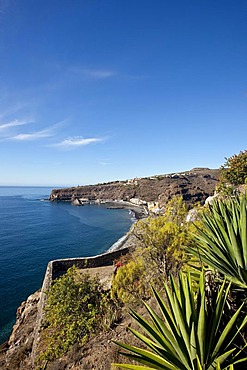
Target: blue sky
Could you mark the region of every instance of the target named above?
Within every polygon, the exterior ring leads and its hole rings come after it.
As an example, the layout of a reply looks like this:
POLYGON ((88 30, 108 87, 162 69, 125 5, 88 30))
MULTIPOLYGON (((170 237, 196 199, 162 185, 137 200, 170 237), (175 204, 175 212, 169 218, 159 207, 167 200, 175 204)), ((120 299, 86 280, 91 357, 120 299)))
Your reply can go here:
POLYGON ((246 149, 247 119, 247 0, 26 0, 0 0, 0 185, 41 185, 62 186, 87 184, 189 170, 197 166, 215 168, 224 163, 225 158, 246 149))

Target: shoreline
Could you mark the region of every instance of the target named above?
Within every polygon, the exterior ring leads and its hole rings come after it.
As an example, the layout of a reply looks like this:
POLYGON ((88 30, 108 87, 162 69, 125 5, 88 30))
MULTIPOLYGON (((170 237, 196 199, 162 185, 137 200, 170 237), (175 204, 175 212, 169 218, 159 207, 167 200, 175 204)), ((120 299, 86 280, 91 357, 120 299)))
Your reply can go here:
POLYGON ((134 214, 133 221, 133 223, 127 233, 126 233, 121 237, 107 249, 104 253, 105 254, 117 251, 126 248, 130 248, 132 247, 134 243, 133 241, 134 237, 131 233, 136 222, 141 219, 148 217, 149 213, 145 207, 143 206, 139 206, 133 205, 133 203, 122 201, 124 202, 109 202, 105 203, 108 209, 129 209, 130 212, 134 214))
MULTIPOLYGON (((105 206, 106 208, 111 209, 128 209, 134 213, 135 217, 136 221, 137 220, 147 217, 149 214, 149 213, 146 206, 140 205, 136 205, 130 202, 124 201, 107 201, 103 203, 99 203, 99 205, 105 206)), ((98 203, 93 203, 96 204, 98 203)))
MULTIPOLYGON (((137 221, 137 219, 132 225, 127 233, 121 237, 107 249, 104 253, 105 254, 107 254, 125 249, 132 249, 130 248, 134 246, 134 240, 135 238, 132 233, 131 233, 134 226, 137 221)), ((96 256, 93 257, 97 257, 97 254, 96 256)))

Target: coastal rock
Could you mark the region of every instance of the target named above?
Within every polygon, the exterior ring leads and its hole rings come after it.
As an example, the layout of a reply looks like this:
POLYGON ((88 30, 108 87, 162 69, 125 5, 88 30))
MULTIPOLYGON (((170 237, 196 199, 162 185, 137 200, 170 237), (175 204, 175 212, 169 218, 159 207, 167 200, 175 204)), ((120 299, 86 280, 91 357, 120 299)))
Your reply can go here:
POLYGON ((81 204, 79 200, 79 199, 76 198, 76 199, 71 200, 71 204, 76 206, 80 206, 81 204))
POLYGON ((82 206, 88 204, 89 204, 89 200, 86 198, 79 198, 73 197, 71 200, 71 204, 77 206, 82 206))

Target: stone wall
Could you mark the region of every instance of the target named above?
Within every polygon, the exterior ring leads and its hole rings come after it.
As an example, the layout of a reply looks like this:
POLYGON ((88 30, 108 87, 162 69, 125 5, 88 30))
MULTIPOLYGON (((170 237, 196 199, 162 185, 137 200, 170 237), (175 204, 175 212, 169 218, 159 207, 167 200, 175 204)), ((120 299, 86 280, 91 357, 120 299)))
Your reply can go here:
POLYGON ((38 346, 40 338, 40 330, 44 316, 44 308, 46 300, 46 292, 49 288, 53 280, 58 277, 64 274, 71 267, 75 265, 79 269, 97 267, 108 266, 112 265, 119 257, 128 253, 130 248, 126 248, 128 247, 115 251, 91 257, 62 259, 50 261, 48 264, 42 286, 39 304, 36 325, 33 344, 31 358, 33 369, 35 366, 35 360, 38 346))
POLYGON ((88 268, 107 266, 112 265, 116 259, 117 259, 122 255, 127 254, 129 250, 128 248, 124 248, 119 250, 107 253, 92 257, 79 258, 75 258, 55 260, 51 262, 51 278, 54 279, 63 274, 71 267, 74 265, 79 269, 88 268))

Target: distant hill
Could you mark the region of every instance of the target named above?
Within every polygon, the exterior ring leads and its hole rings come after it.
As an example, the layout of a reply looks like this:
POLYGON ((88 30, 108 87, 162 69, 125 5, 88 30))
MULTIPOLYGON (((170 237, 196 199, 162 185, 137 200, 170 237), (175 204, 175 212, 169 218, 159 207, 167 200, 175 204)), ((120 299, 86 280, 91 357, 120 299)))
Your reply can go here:
POLYGON ((193 168, 192 170, 179 173, 174 173, 163 175, 152 176, 143 178, 138 178, 122 181, 117 181, 106 183, 51 190, 50 201, 74 201, 81 198, 84 202, 107 201, 129 201, 133 198, 148 202, 158 202, 162 205, 174 196, 181 195, 186 202, 190 204, 197 202, 204 202, 207 197, 213 194, 218 181, 219 173, 219 169, 199 168, 193 168))

